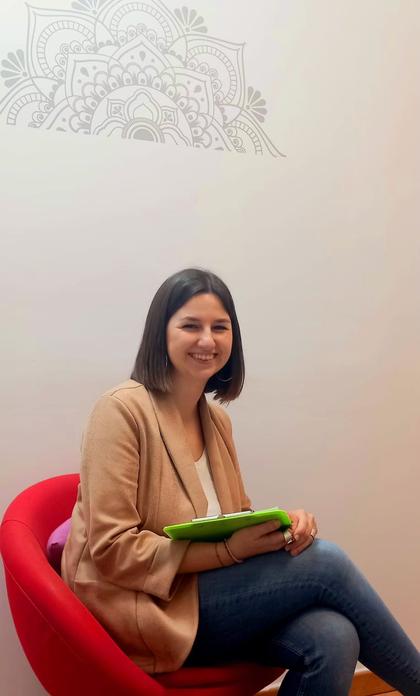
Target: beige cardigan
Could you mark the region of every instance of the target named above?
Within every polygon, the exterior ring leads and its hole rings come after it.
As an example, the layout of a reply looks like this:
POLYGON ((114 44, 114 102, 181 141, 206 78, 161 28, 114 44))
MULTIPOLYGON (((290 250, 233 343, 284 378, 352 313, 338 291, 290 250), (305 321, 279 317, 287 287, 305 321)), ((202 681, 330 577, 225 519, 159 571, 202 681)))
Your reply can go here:
MULTIPOLYGON (((71 532, 63 552, 61 576, 131 658, 148 673, 174 671, 182 665, 191 650, 198 627, 197 573, 177 574, 190 541, 172 541, 163 535, 162 527, 206 515, 207 503, 185 436, 181 418, 170 395, 148 391, 136 381, 130 380, 105 393, 94 407, 83 438, 81 476, 77 502, 73 511, 71 532)), ((250 508, 251 503, 244 490, 232 437, 229 417, 223 409, 207 402, 203 394, 199 403, 200 417, 212 475, 222 512, 232 512, 250 508)))

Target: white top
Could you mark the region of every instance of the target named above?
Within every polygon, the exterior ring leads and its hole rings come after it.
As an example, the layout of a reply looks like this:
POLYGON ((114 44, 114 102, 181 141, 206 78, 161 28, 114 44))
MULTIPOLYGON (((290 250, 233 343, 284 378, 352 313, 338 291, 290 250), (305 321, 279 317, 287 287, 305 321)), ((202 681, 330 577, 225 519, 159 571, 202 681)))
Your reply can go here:
POLYGON ((209 467, 209 464, 206 449, 204 449, 203 453, 198 461, 195 462, 196 469, 205 494, 207 498, 208 502, 207 516, 214 515, 218 515, 222 512, 220 506, 214 486, 209 467))

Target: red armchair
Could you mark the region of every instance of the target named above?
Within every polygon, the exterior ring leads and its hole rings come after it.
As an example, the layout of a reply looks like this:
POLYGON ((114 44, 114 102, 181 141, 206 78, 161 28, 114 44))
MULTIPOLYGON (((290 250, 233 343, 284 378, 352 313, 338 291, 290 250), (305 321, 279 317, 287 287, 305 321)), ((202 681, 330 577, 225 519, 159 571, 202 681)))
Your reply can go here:
POLYGON ((190 667, 162 675, 148 676, 128 658, 88 610, 69 589, 49 564, 46 555, 46 544, 51 532, 70 515, 75 502, 79 477, 75 473, 47 479, 26 489, 11 503, 4 516, 0 532, 0 547, 3 558, 9 603, 17 632, 25 653, 35 673, 47 692, 53 696, 134 696, 193 696, 251 696, 278 677, 285 670, 249 663, 243 663, 220 667, 190 667))

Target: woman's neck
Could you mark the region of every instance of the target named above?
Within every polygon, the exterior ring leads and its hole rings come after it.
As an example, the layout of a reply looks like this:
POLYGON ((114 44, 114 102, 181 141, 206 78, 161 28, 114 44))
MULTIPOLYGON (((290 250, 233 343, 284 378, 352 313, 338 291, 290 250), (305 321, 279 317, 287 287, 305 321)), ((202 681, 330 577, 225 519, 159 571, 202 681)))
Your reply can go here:
POLYGON ((175 374, 172 377, 172 382, 171 393, 176 404, 179 412, 184 423, 187 423, 196 418, 198 402, 204 390, 205 384, 186 382, 177 378, 175 374))

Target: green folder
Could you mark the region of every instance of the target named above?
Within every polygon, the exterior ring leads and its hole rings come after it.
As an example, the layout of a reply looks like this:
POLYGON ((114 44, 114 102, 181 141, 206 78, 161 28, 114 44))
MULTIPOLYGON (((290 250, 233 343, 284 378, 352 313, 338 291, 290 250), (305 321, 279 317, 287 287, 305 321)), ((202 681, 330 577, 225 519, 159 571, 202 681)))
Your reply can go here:
POLYGON ((176 540, 211 541, 219 541, 229 537, 236 531, 242 528, 251 526, 273 520, 278 520, 280 524, 279 530, 281 531, 290 527, 292 522, 287 513, 287 512, 277 507, 256 511, 250 510, 241 512, 224 514, 194 519, 189 522, 166 526, 162 529, 171 539, 176 540))

